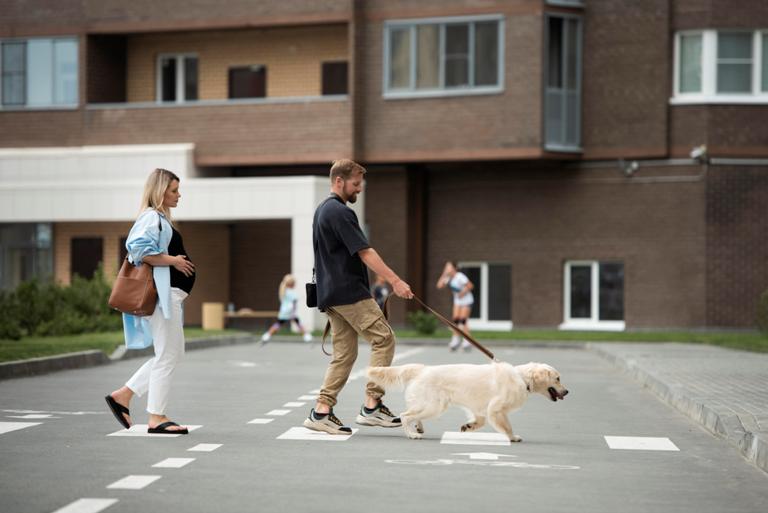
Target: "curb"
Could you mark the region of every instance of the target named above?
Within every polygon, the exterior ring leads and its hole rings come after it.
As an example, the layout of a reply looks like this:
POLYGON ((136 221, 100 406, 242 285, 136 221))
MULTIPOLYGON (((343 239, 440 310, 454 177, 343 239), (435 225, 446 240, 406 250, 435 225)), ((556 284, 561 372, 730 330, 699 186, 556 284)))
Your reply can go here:
POLYGON ((768 439, 763 433, 755 433, 751 431, 752 426, 745 426, 743 420, 737 415, 729 415, 721 414, 705 404, 692 398, 683 386, 672 386, 665 383, 641 367, 635 360, 622 358, 591 343, 587 343, 586 348, 600 356, 628 374, 635 380, 650 390, 662 400, 701 425, 717 437, 724 439, 736 447, 745 458, 764 472, 768 473, 768 439))
MULTIPOLYGON (((13 379, 44 374, 61 371, 104 365, 126 359, 153 356, 153 348, 138 350, 126 350, 124 346, 120 346, 109 356, 99 350, 93 350, 0 363, 0 380, 13 379)), ((237 334, 235 335, 222 335, 205 338, 193 339, 186 342, 185 350, 195 350, 237 344, 253 343, 257 339, 251 334, 237 334)))

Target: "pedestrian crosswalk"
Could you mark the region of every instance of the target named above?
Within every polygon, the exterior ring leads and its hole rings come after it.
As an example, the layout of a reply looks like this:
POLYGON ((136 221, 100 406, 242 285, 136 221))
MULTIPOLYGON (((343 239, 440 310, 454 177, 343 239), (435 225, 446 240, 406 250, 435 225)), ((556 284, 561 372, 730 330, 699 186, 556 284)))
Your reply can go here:
POLYGON ((4 434, 9 432, 16 431, 27 428, 40 425, 43 423, 37 422, 0 422, 0 434, 4 434))

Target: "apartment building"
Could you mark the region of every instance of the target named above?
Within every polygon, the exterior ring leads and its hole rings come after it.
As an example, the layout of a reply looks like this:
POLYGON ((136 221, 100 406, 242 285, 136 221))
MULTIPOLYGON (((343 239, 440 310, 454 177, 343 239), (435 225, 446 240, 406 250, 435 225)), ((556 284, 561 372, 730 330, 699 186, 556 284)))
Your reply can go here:
MULTIPOLYGON (((479 0, 331 0, 148 2, 41 0, 34 3, 4 0, 0 6, 0 284, 7 289, 32 276, 50 276, 66 284, 76 272, 87 277, 101 261, 109 275, 116 270, 147 172, 163 166, 182 176, 182 201, 175 215, 200 274, 186 313, 189 323, 200 323, 200 303, 217 301, 255 309, 274 309, 281 275, 293 271, 301 284, 312 276, 311 219, 315 205, 328 193, 327 171, 331 160, 349 156, 368 167, 365 200, 355 206, 373 245, 427 302, 448 311, 451 298, 434 286, 445 260, 457 260, 476 285, 471 326, 507 330, 516 327, 558 327, 562 329, 753 328, 758 297, 768 286, 768 4, 743 0, 479 0)), ((396 300, 392 318, 401 324, 410 305, 396 300)), ((322 321, 316 311, 301 311, 316 326, 322 321)))

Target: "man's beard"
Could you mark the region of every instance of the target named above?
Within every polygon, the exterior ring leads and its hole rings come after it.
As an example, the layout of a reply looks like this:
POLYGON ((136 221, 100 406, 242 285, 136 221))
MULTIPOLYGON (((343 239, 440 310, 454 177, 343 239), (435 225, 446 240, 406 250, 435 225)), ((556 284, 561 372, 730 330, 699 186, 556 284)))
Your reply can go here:
POLYGON ((352 195, 348 197, 347 202, 350 203, 354 204, 356 202, 357 198, 357 194, 352 194, 352 195))

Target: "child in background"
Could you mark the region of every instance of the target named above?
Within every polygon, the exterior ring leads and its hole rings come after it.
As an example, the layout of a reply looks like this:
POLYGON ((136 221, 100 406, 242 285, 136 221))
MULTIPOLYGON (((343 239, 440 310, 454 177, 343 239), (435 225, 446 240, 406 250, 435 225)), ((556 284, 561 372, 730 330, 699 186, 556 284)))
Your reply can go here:
POLYGON ((312 338, 311 333, 303 328, 297 316, 296 309, 298 298, 295 288, 295 278, 290 274, 286 274, 280 284, 279 289, 280 309, 278 315, 278 319, 261 338, 262 342, 266 342, 270 340, 271 336, 285 324, 293 321, 303 336, 304 342, 311 342, 312 338))

